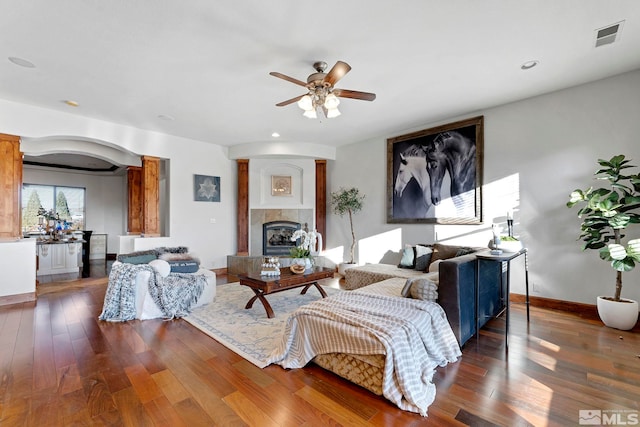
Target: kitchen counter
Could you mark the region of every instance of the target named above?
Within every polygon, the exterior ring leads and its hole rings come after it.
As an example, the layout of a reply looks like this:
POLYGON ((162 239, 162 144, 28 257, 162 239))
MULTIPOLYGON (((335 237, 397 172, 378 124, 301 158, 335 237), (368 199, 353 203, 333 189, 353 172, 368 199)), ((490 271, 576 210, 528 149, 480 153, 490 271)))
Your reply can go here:
POLYGON ((36 244, 39 245, 63 244, 74 243, 85 243, 86 241, 82 239, 57 240, 43 239, 37 239, 36 244))

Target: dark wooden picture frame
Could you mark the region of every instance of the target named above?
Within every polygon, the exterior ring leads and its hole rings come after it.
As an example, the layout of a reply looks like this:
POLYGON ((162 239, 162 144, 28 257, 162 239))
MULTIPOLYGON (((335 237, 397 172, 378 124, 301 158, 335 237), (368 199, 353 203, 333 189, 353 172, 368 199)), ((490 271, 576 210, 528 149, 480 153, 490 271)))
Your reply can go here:
POLYGON ((482 224, 482 194, 484 131, 483 115, 468 119, 387 139, 387 223, 396 223, 482 224))

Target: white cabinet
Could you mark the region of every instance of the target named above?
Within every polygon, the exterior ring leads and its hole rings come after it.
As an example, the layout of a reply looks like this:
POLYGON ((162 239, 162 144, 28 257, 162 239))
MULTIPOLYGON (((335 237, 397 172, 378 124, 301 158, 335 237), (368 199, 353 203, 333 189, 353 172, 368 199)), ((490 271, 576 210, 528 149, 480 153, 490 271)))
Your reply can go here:
POLYGON ((82 243, 75 242, 67 243, 41 244, 37 245, 38 261, 38 266, 37 275, 46 275, 66 273, 78 273, 81 265, 82 247, 82 243))
POLYGON ((61 244, 49 244, 49 255, 51 259, 51 270, 61 270, 66 268, 66 249, 65 251, 67 245, 61 244))

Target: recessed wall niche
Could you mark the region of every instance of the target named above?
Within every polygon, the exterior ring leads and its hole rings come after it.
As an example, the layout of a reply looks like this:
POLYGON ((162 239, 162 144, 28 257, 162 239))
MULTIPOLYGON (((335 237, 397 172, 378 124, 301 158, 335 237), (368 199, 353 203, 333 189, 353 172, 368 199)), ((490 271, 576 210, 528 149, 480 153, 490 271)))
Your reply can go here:
POLYGON ((260 205, 265 206, 299 206, 303 204, 304 198, 304 190, 303 186, 304 174, 304 169, 300 166, 284 163, 275 163, 261 169, 260 178, 260 205), (290 177, 290 189, 284 195, 277 195, 273 188, 274 182, 279 181, 272 178, 274 177, 290 177))

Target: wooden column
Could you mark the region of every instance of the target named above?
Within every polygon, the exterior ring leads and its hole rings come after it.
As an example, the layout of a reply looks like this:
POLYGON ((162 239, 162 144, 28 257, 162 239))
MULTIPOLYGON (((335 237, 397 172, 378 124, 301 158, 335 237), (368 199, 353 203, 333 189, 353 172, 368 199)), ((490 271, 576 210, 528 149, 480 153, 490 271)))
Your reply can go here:
POLYGON ((16 136, 4 134, 0 134, 0 239, 14 239, 22 237, 21 224, 22 215, 20 210, 22 183, 22 154, 20 151, 20 138, 16 136))
MULTIPOLYGON (((326 219, 327 201, 326 186, 327 164, 326 160, 316 160, 315 183, 315 192, 316 198, 315 217, 316 229, 323 237, 323 246, 325 246, 324 242, 326 241, 326 219)), ((324 247, 318 249, 324 251, 324 247)))
POLYGON ((143 231, 143 208, 142 173, 142 167, 130 166, 127 169, 128 206, 127 231, 130 234, 141 234, 143 231))
POLYGON ((143 219, 143 233, 147 236, 160 236, 159 203, 159 185, 160 159, 156 157, 142 156, 142 177, 143 201, 142 205, 143 219))
POLYGON ((237 159, 238 190, 237 211, 237 256, 248 256, 249 252, 248 248, 249 244, 249 159, 237 159))

